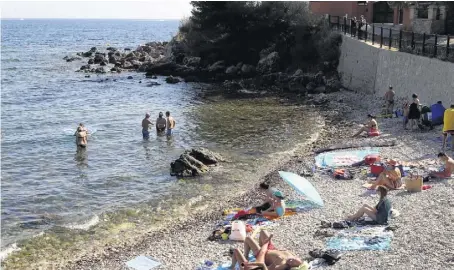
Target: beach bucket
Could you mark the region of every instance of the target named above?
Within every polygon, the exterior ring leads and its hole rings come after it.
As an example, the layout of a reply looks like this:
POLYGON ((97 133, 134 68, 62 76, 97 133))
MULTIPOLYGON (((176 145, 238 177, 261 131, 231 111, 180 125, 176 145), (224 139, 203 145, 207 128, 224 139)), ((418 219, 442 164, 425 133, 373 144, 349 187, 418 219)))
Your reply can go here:
POLYGON ((240 221, 237 220, 232 223, 231 233, 229 237, 230 240, 237 241, 244 241, 246 237, 246 228, 244 222, 240 221))

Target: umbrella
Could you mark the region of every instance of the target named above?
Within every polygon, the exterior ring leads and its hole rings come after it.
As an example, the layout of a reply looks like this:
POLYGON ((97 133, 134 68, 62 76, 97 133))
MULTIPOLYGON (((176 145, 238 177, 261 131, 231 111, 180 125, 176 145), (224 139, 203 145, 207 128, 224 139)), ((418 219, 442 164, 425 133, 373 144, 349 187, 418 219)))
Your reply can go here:
POLYGON ((279 171, 280 176, 290 185, 298 192, 320 206, 324 205, 323 201, 318 192, 308 180, 296 174, 289 172, 287 172, 279 171))

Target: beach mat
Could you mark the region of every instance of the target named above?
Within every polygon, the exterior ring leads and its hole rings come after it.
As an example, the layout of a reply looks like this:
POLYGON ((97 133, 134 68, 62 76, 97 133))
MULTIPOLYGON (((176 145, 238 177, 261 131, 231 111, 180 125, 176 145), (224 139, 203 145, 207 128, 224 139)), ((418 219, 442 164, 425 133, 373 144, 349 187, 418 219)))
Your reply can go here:
POLYGON ((364 160, 367 155, 375 154, 379 154, 379 148, 372 148, 368 147, 361 150, 345 150, 333 152, 327 152, 319 154, 315 157, 316 167, 323 168, 330 167, 332 168, 346 166, 350 166, 356 163, 364 160))
POLYGON ((337 235, 333 237, 327 238, 326 243, 326 248, 329 249, 344 251, 376 250, 390 250, 393 234, 391 231, 385 231, 386 226, 364 226, 362 227, 355 227, 341 230, 337 235))
MULTIPOLYGON (((232 267, 231 261, 229 262, 215 262, 207 260, 205 262, 195 268, 195 270, 231 270, 231 265, 232 267)), ((248 259, 249 262, 253 262, 255 261, 255 257, 250 252, 248 259)), ((235 270, 240 270, 239 264, 237 263, 235 267, 235 270)))

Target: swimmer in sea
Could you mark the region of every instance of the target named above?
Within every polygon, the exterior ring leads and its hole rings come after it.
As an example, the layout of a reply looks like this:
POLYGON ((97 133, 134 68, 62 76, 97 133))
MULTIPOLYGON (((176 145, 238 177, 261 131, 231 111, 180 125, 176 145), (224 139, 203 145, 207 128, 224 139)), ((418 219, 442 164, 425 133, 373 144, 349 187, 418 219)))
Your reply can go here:
POLYGON ((83 127, 79 126, 75 134, 76 138, 76 145, 79 147, 85 148, 87 145, 87 138, 88 134, 86 130, 83 127))
POLYGON ((166 119, 163 117, 163 113, 161 112, 160 111, 157 119, 156 122, 156 130, 158 134, 162 134, 165 131, 167 123, 166 119))
POLYGON ((145 117, 142 121, 142 132, 144 140, 149 138, 149 128, 152 123, 149 119, 150 118, 150 114, 148 113, 146 113, 145 117))

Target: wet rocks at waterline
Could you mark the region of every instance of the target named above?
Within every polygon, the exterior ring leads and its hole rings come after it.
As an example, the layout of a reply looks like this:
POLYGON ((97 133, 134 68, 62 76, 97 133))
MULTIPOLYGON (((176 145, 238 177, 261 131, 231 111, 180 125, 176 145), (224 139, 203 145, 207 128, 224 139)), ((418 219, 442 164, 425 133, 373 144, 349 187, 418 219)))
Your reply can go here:
POLYGON ((176 160, 170 164, 170 176, 177 176, 182 177, 197 176, 203 174, 209 171, 209 166, 215 165, 224 160, 221 155, 204 148, 194 148, 190 150, 187 150, 176 160))

